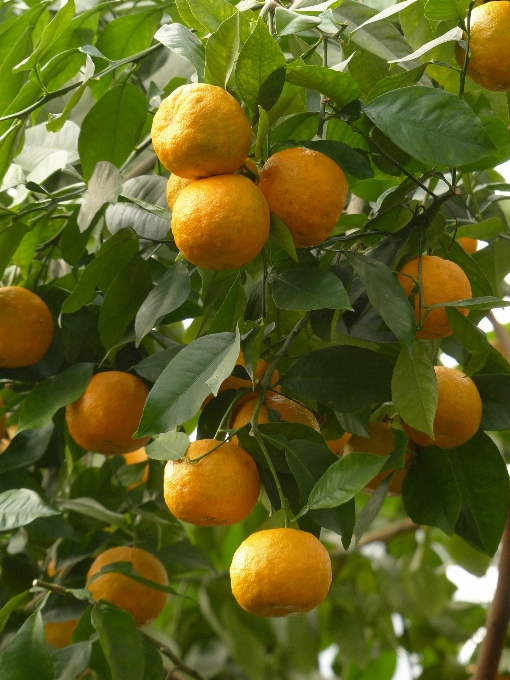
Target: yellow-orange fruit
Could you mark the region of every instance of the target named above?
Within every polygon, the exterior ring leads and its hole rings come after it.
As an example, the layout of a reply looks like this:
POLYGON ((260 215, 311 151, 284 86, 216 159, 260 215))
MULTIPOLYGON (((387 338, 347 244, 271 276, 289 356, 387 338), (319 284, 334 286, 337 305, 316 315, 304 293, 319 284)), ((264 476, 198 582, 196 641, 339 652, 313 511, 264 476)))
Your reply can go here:
MULTIPOLYGON (((130 613, 139 627, 159 616, 165 606, 167 599, 166 593, 142 584, 120 573, 112 572, 107 572, 86 586, 95 601, 105 600, 130 613)), ((137 574, 160 585, 168 586, 168 578, 165 568, 158 558, 143 549, 121 546, 108 549, 96 558, 90 568, 87 575, 87 582, 106 565, 118 562, 131 562, 137 574)))
POLYGON ((82 396, 76 401, 66 407, 66 419, 69 431, 74 440, 86 450, 108 455, 128 453, 136 450, 148 443, 149 437, 132 438, 137 429, 149 391, 145 383, 135 376, 127 373, 116 371, 108 371, 94 375, 82 396))
MULTIPOLYGON (((461 268, 454 262, 435 256, 423 255, 421 261, 421 274, 422 304, 424 308, 441 303, 467 299, 472 297, 471 287, 468 278, 461 268)), ((435 308, 427 314, 427 309, 420 309, 420 296, 415 292, 414 297, 415 316, 418 324, 422 318, 421 330, 416 333, 417 338, 430 340, 446 337, 452 334, 446 311, 444 307, 435 308)), ((404 265, 398 275, 398 279, 407 296, 410 296, 418 280, 419 258, 415 258, 404 265)), ((458 311, 467 316, 470 310, 459 308, 458 311)))
POLYGON ((253 260, 261 251, 269 235, 270 216, 266 200, 258 187, 244 176, 231 174, 206 178, 192 183, 181 191, 173 205, 172 224, 172 232, 177 246, 187 260, 198 266, 215 271, 221 271, 237 268, 253 260))
POLYGON ((336 163, 322 153, 299 147, 284 150, 276 153, 270 157, 261 170, 259 186, 267 201, 271 213, 280 218, 291 232, 295 245, 299 247, 309 247, 324 242, 335 226, 345 206, 348 192, 348 186, 344 173, 336 163))
POLYGON ((231 525, 241 521, 250 513, 258 499, 260 488, 260 480, 256 464, 250 455, 243 449, 231 442, 226 442, 218 448, 219 441, 203 439, 190 444, 184 459, 168 462, 165 468, 164 485, 164 495, 166 504, 174 516, 183 521, 200 526, 212 526, 231 525), (189 462, 205 456, 197 462, 189 462))
MULTIPOLYGON (((468 64, 467 73, 476 83, 487 89, 495 91, 510 91, 510 51, 507 46, 510 33, 510 4, 506 1, 493 1, 474 8, 471 15, 470 30, 471 35, 470 44, 470 59, 468 64)), ((463 67, 465 59, 465 49, 456 43, 455 51, 457 62, 463 67)), ((464 41, 467 36, 464 32, 464 41)))
POLYGON ((54 330, 54 323, 50 312, 44 301, 37 295, 23 287, 9 286, 0 289, 0 368, 17 368, 35 364, 43 358, 51 344, 54 330))
POLYGON ((328 447, 335 455, 339 455, 342 451, 352 435, 346 432, 339 439, 333 440, 327 440, 326 443, 328 447))
MULTIPOLYGON (((370 422, 370 438, 357 435, 353 435, 345 446, 343 456, 348 455, 354 452, 364 452, 373 454, 379 456, 387 456, 392 454, 395 448, 393 431, 389 423, 376 421, 370 422)), ((403 482, 408 470, 404 468, 397 471, 394 475, 389 487, 388 495, 396 496, 401 495, 403 482)), ((393 472, 392 471, 381 472, 368 483, 364 490, 367 491, 375 491, 386 477, 387 477, 393 472)), ((404 460, 407 461, 412 457, 407 453, 404 460)))
MULTIPOLYGON (((148 462, 148 457, 144 447, 143 447, 132 452, 123 454, 123 457, 127 465, 140 463, 144 462, 148 462)), ((131 485, 127 487, 129 491, 134 488, 139 484, 147 482, 149 473, 149 468, 148 463, 145 467, 143 475, 141 480, 137 483, 131 485)))
POLYGON ((234 596, 241 607, 252 614, 265 617, 279 617, 303 614, 318 606, 327 596, 332 578, 331 560, 327 551, 320 541, 310 533, 289 528, 280 528, 259 531, 251 535, 243 542, 234 555, 230 569, 231 585, 234 596))
POLYGON ((478 244, 478 240, 473 238, 467 237, 462 237, 457 239, 457 243, 470 255, 477 251, 478 244))
POLYGON ((194 181, 193 179, 188 179, 180 177, 177 175, 171 174, 167 182, 166 193, 166 198, 169 207, 172 211, 175 201, 182 190, 194 181))
POLYGON ((58 649, 65 647, 71 644, 72 634, 78 623, 78 619, 62 621, 50 621, 44 624, 44 633, 47 642, 58 649))
POLYGON ((162 164, 172 173, 188 179, 195 179, 235 172, 242 166, 248 154, 252 140, 252 130, 245 113, 235 98, 223 89, 214 85, 202 83, 193 83, 181 86, 164 99, 154 117, 151 134, 154 150, 162 164))
POLYGON ((475 383, 460 370, 436 365, 435 370, 438 386, 438 405, 433 425, 434 439, 402 422, 403 428, 411 440, 423 447, 435 444, 440 447, 446 449, 454 448, 463 444, 473 437, 480 427, 482 416, 482 402, 475 383))

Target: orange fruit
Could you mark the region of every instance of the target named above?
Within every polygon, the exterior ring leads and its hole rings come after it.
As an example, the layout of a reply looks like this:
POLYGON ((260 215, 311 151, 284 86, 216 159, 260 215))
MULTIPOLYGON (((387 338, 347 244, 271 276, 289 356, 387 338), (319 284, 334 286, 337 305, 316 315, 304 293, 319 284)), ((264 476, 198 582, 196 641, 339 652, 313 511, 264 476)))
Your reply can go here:
MULTIPOLYGON (((104 600, 130 613, 139 627, 159 616, 165 606, 167 599, 166 593, 141 584, 125 575, 113 571, 102 575, 86 587, 91 593, 93 599, 97 601, 104 600)), ((96 558, 90 568, 87 575, 87 582, 106 565, 118 562, 131 562, 137 574, 160 585, 168 586, 168 577, 164 566, 153 554, 138 548, 121 546, 108 549, 96 558)))
POLYGON ((54 323, 50 312, 44 301, 37 295, 23 287, 9 286, 0 289, 0 368, 15 368, 28 366, 36 363, 43 358, 51 344, 54 330, 54 323))
MULTIPOLYGON (((471 287, 467 277, 461 268, 454 262, 435 256, 423 255, 421 266, 422 303, 424 308, 440 303, 468 299, 472 297, 471 287)), ((416 333, 417 338, 429 340, 446 337, 452 334, 445 308, 439 307, 426 314, 426 309, 420 310, 420 301, 418 293, 414 293, 415 316, 418 324, 422 318, 421 329, 416 333)), ((418 278, 419 258, 415 258, 404 265, 400 270, 398 279, 408 298, 416 285, 418 278)), ((458 311, 467 316, 470 310, 459 308, 458 311)))
POLYGON ((78 623, 79 619, 74 620, 60 621, 50 621, 44 624, 44 630, 46 641, 58 649, 65 647, 71 644, 72 634, 78 623))
POLYGON ((245 113, 235 98, 223 89, 214 85, 202 83, 190 83, 182 86, 173 91, 161 104, 154 117, 151 134, 154 151, 165 168, 172 173, 188 179, 197 179, 234 172, 243 165, 252 144, 252 130, 245 113))
POLYGON ((166 188, 166 198, 169 207, 172 211, 175 201, 182 190, 194 181, 193 179, 188 179, 180 177, 174 174, 171 174, 168 180, 166 188))
POLYGON ((241 607, 250 613, 266 617, 275 617, 299 615, 307 612, 319 605, 327 596, 332 578, 331 560, 327 551, 320 541, 310 533, 289 528, 279 528, 259 531, 249 536, 235 552, 230 569, 231 585, 234 596, 241 607))
MULTIPOLYGON (((147 461, 149 460, 144 447, 142 447, 132 452, 123 454, 126 465, 135 464, 147 461)), ((149 468, 148 463, 145 467, 144 473, 140 482, 131 485, 127 487, 129 491, 134 488, 139 484, 147 482, 149 473, 149 468)))
POLYGON ((477 251, 478 244, 478 240, 473 238, 467 237, 462 237, 457 239, 457 243, 470 255, 477 251))
MULTIPOLYGON (((387 456, 392 454, 395 448, 393 430, 390 424, 386 422, 372 421, 370 424, 370 439, 359 435, 352 435, 344 448, 344 456, 348 455, 354 452, 364 452, 373 454, 379 456, 387 456)), ((395 473, 389 487, 388 495, 396 496, 401 495, 403 481, 407 473, 407 469, 403 468, 395 473)), ((380 473, 366 485, 364 491, 375 491, 386 477, 387 477, 393 472, 391 470, 380 473)), ((406 463, 411 458, 411 454, 406 454, 405 459, 406 463)))
POLYGON ((244 176, 231 174, 206 178, 192 183, 182 190, 173 205, 172 224, 172 232, 177 246, 187 260, 196 265, 209 270, 220 271, 237 268, 253 260, 261 251, 269 235, 270 216, 268 207, 263 195, 257 186, 244 176))
POLYGON ((174 516, 183 521, 200 526, 212 526, 231 525, 241 521, 250 513, 258 499, 260 488, 260 479, 256 464, 252 458, 245 450, 230 442, 225 442, 218 448, 219 441, 208 439, 191 442, 183 460, 168 461, 165 468, 164 483, 164 495, 166 504, 174 516), (195 464, 189 461, 205 456, 195 464))
POLYGON ((280 218, 291 232, 295 245, 299 247, 309 247, 323 242, 330 234, 344 209, 348 192, 348 185, 343 171, 333 160, 319 152, 298 147, 284 150, 271 156, 261 170, 259 186, 267 201, 271 213, 280 218))
MULTIPOLYGON (((471 56, 468 64, 467 73, 476 83, 487 89, 495 91, 510 91, 510 51, 508 47, 508 37, 510 33, 510 4, 505 1, 493 1, 474 8, 471 15, 470 34, 471 32, 470 51, 471 56)), ((463 67, 465 59, 465 49, 456 43, 455 51, 457 62, 463 67)), ((464 32, 464 41, 466 36, 464 32)))
POLYGON ((66 407, 66 420, 69 431, 76 443, 86 450, 108 455, 128 453, 137 450, 149 441, 149 437, 134 439, 132 435, 136 432, 149 391, 148 387, 137 376, 117 371, 108 371, 94 375, 80 398, 66 407))
POLYGON ((413 428, 402 422, 403 428, 411 440, 423 447, 435 444, 440 447, 446 449, 454 448, 463 444, 473 437, 480 427, 482 415, 482 402, 475 383, 460 370, 436 365, 435 370, 438 386, 438 404, 433 426, 435 439, 413 428))
MULTIPOLYGON (((263 424, 269 422, 268 408, 278 412, 281 420, 306 425, 320 433, 320 427, 312 411, 299 402, 272 391, 266 393, 265 401, 260 410, 259 414, 258 423, 263 424)), ((257 402, 257 398, 253 398, 243 406, 234 419, 232 426, 233 429, 239 429, 251 421, 254 410, 257 402)), ((232 441, 237 442, 237 437, 233 436, 232 441)))
POLYGON ((328 448, 336 455, 340 454, 352 435, 349 433, 345 432, 339 439, 326 441, 328 448))

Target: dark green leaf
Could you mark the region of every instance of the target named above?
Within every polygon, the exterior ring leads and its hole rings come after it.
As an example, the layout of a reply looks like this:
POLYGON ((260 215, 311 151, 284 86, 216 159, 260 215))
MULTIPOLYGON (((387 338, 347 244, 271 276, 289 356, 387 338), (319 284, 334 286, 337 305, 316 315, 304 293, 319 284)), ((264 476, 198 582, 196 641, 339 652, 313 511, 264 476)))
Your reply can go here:
POLYGON ((240 14, 236 12, 220 24, 215 32, 211 34, 207 42, 205 54, 206 58, 206 66, 208 77, 208 81, 223 88, 225 88, 234 66, 239 49, 240 41, 240 37, 239 33, 240 29, 240 14))
MULTIPOLYGON (((472 289, 472 293, 474 297, 485 296, 493 296, 495 291, 499 296, 503 293, 493 286, 493 279, 486 272, 485 266, 481 266, 477 259, 468 255, 462 247, 456 242, 452 242, 451 235, 443 234, 439 241, 439 248, 437 254, 446 259, 454 262, 460 266, 468 278, 472 289)), ((480 252, 485 252, 489 246, 480 252)), ((504 278, 505 274, 500 278, 504 278)))
POLYGON ((356 545, 358 544, 361 537, 370 526, 375 518, 377 517, 386 497, 393 478, 393 474, 389 474, 384 478, 361 511, 356 521, 353 532, 356 539, 356 545))
POLYGON ((510 306, 510 302, 493 296, 486 296, 484 297, 471 298, 469 299, 456 301, 444 302, 429 306, 428 309, 433 309, 443 307, 448 308, 446 307, 480 310, 489 310, 498 307, 503 307, 510 306))
POLYGON ((353 497, 352 499, 341 505, 334 508, 323 508, 309 511, 307 517, 315 523, 340 535, 344 549, 347 550, 351 542, 355 523, 355 501, 353 497))
POLYGON ((18 221, 1 226, 0 227, 0 277, 2 277, 6 267, 10 264, 11 259, 24 236, 29 231, 29 227, 22 222, 18 221))
POLYGON ((113 61, 119 60, 145 50, 151 43, 155 32, 158 28, 161 18, 161 10, 155 6, 145 11, 132 11, 107 23, 99 35, 95 46, 104 56, 113 61))
POLYGON ((484 332, 476 326, 466 317, 455 308, 447 307, 446 310, 449 322, 455 336, 462 346, 471 353, 471 357, 467 363, 463 366, 463 370, 468 376, 481 370, 484 366, 491 350, 491 346, 484 332))
POLYGON ((440 21, 464 19, 465 15, 470 3, 470 0, 427 0, 424 13, 427 18, 433 21, 440 21))
POLYGON ((206 330, 208 334, 218 333, 227 331, 234 332, 240 319, 242 319, 247 305, 247 299, 242 280, 242 275, 238 273, 231 286, 221 299, 221 304, 215 313, 212 321, 206 330))
POLYGON ((190 442, 189 437, 183 432, 171 432, 162 435, 146 447, 147 454, 150 458, 158 460, 177 460, 183 457, 185 454, 190 442))
POLYGON ((290 256, 294 261, 298 261, 295 245, 291 233, 284 223, 275 215, 270 215, 270 236, 273 242, 290 256))
POLYGON ((27 590, 9 599, 5 605, 1 608, 0 613, 0 634, 4 629, 7 623, 12 612, 19 607, 25 604, 31 599, 32 595, 30 590, 27 590))
POLYGON ((352 309, 349 302, 349 298, 340 279, 330 272, 322 269, 304 268, 287 270, 274 280, 272 286, 273 298, 277 307, 281 309, 305 311, 328 308, 333 309, 352 309))
POLYGON ((128 524, 124 515, 111 511, 92 498, 86 497, 65 500, 60 503, 61 508, 82 514, 88 517, 96 519, 104 524, 116 526, 126 529, 128 528, 128 524))
POLYGON ((197 20, 211 32, 216 31, 222 23, 237 12, 227 0, 187 0, 191 11, 197 20))
POLYGON ((0 472, 4 472, 31 465, 37 461, 43 456, 49 445, 54 429, 53 422, 40 429, 30 430, 21 433, 13 439, 8 448, 0 457, 0 472))
POLYGON ((55 676, 55 680, 73 680, 87 669, 92 652, 92 644, 89 640, 70 645, 53 653, 52 658, 55 676))
POLYGON ((268 134, 270 127, 267 112, 259 104, 258 109, 259 118, 258 122, 255 149, 255 161, 260 161, 264 154, 264 148, 266 144, 268 134))
POLYGON ((0 659, 0 677, 5 680, 54 680, 53 665, 45 638, 40 610, 38 609, 26 620, 10 641, 0 659))
POLYGON ((413 85, 419 81, 423 76, 426 68, 426 64, 422 64, 416 68, 406 71, 389 75, 378 82, 373 86, 366 98, 366 103, 368 103, 377 97, 391 91, 413 85))
POLYGON ((322 153, 330 158, 340 166, 344 171, 353 176, 360 179, 365 179, 372 178, 374 175, 368 156, 365 152, 359 149, 354 149, 347 145, 339 141, 323 140, 316 140, 312 141, 304 141, 300 142, 300 146, 322 153))
POLYGON ((308 65, 300 65, 287 67, 286 80, 289 82, 302 87, 313 89, 325 96, 331 99, 338 105, 342 107, 354 100, 359 99, 361 94, 361 90, 357 82, 350 74, 332 70, 322 66, 308 65))
POLYGON ((13 489, 0 493, 0 531, 8 531, 28 524, 39 517, 46 517, 60 514, 59 510, 52 507, 43 501, 34 490, 21 488, 23 489, 13 489))
POLYGON ((165 676, 165 671, 161 654, 157 648, 142 635, 141 637, 144 655, 144 677, 140 680, 163 680, 165 676))
POLYGON ((510 375, 506 374, 493 374, 487 375, 479 374, 472 376, 482 399, 483 409, 481 428, 485 430, 504 430, 510 428, 510 375))
POLYGON ((112 680, 139 680, 143 678, 144 666, 144 656, 142 644, 135 622, 130 614, 121 610, 108 607, 97 606, 93 609, 91 617, 92 623, 99 636, 99 640, 112 674, 112 680))

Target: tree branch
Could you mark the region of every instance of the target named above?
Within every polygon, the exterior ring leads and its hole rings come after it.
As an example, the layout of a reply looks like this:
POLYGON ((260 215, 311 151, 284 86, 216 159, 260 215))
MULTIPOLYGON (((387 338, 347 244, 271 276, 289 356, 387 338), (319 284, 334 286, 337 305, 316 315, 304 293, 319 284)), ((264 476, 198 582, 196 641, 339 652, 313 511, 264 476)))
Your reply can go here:
POLYGON ((174 652, 166 646, 160 643, 159 641, 143 631, 141 631, 145 638, 159 650, 159 651, 170 659, 174 665, 174 668, 171 675, 173 675, 175 671, 181 671, 195 680, 206 680, 199 672, 183 663, 174 652))
MULTIPOLYGON (((409 518, 399 522, 391 524, 383 528, 366 533, 360 540, 357 547, 359 548, 375 542, 386 542, 395 537, 418 529, 419 525, 416 524, 409 518)), ((342 549, 336 552, 330 553, 332 559, 339 558, 347 556, 347 552, 342 549)))

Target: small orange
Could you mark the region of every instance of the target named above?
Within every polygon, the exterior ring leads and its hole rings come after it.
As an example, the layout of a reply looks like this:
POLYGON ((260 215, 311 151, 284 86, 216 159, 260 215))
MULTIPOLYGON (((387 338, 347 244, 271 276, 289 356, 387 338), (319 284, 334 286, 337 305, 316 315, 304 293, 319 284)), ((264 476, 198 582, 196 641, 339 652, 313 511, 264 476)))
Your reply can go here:
POLYGON ((59 621, 49 621, 44 624, 44 630, 46 641, 58 649, 65 647, 71 644, 72 635, 78 623, 78 619, 73 620, 59 621))
POLYGON ((320 541, 310 533, 289 528, 278 528, 259 531, 249 536, 235 552, 230 569, 232 592, 240 606, 250 613, 266 617, 276 617, 300 615, 311 610, 320 604, 327 596, 332 578, 331 560, 327 551, 320 541))
MULTIPOLYGON (((375 421, 370 422, 370 439, 359 435, 353 435, 349 440, 344 449, 344 456, 348 455, 354 452, 364 452, 373 454, 379 456, 387 456, 392 454, 395 448, 393 431, 390 423, 375 421)), ((401 495, 403 481, 407 473, 407 469, 403 468, 395 472, 388 491, 388 495, 396 496, 401 495)), ((371 492, 376 490, 380 485, 384 479, 393 472, 391 471, 381 472, 368 483, 364 490, 371 492)), ((412 457, 406 453, 405 460, 406 462, 412 457)))
MULTIPOLYGON (((143 447, 132 452, 123 454, 126 465, 135 464, 145 462, 149 460, 144 447, 143 447)), ((134 488, 140 484, 147 482, 149 473, 149 467, 147 463, 142 478, 138 483, 128 486, 128 491, 134 488)))
POLYGON ((23 287, 9 286, 0 289, 0 368, 15 368, 33 365, 42 359, 51 345, 54 329, 54 323, 50 312, 44 301, 37 295, 23 287))
POLYGON ((166 198, 169 207, 172 211, 175 201, 182 190, 194 181, 193 179, 188 179, 180 177, 174 174, 171 174, 168 180, 166 188, 166 198))
POLYGON ((250 513, 258 499, 260 488, 260 480, 257 467, 253 459, 245 450, 230 442, 226 442, 217 448, 220 442, 208 439, 191 442, 183 460, 169 461, 165 467, 164 486, 164 495, 166 504, 174 516, 183 521, 200 526, 212 526, 231 525, 241 521, 250 513), (205 456, 196 463, 189 462, 200 457, 205 456))
POLYGON ((463 444, 473 437, 480 427, 482 416, 482 402, 475 383, 460 370, 436 365, 435 370, 438 386, 438 404, 433 426, 435 439, 413 428, 402 422, 403 428, 411 440, 423 447, 435 444, 440 447, 446 449, 454 448, 463 444))
POLYGON ((154 117, 151 134, 154 151, 165 168, 172 173, 188 179, 197 179, 234 172, 243 165, 252 144, 252 130, 245 113, 234 97, 225 90, 217 86, 203 83, 190 83, 182 86, 173 91, 161 104, 154 117))
MULTIPOLYGON (((421 259, 421 277, 422 299, 423 308, 442 303, 468 299, 472 297, 471 287, 468 278, 460 267, 454 262, 435 256, 423 255, 421 259)), ((421 330, 416 333, 416 338, 429 340, 446 337, 452 334, 452 330, 450 326, 445 308, 439 307, 426 314, 426 309, 420 310, 420 300, 417 292, 414 296, 415 315, 418 324, 422 318, 421 330)), ((411 295, 418 279, 419 265, 419 258, 415 258, 404 265, 400 270, 398 279, 407 297, 411 295)), ((470 310, 459 308, 458 311, 467 316, 470 310)))
POLYGON ((283 150, 271 156, 261 170, 259 186, 267 201, 271 213, 280 218, 291 232, 295 245, 299 247, 307 247, 316 245, 326 240, 335 226, 345 206, 348 192, 348 185, 343 171, 333 160, 319 152, 297 147, 283 150))
POLYGON ((108 455, 128 453, 138 449, 149 441, 149 437, 134 439, 132 435, 136 432, 149 391, 148 387, 137 376, 117 371, 108 371, 94 375, 82 396, 76 401, 66 407, 66 420, 69 431, 76 443, 86 450, 108 455))
MULTIPOLYGON (((91 593, 93 599, 97 601, 102 600, 109 602, 130 613, 139 627, 159 616, 165 606, 167 599, 166 593, 141 584, 125 575, 114 572, 109 572, 100 576, 86 587, 91 593)), ((168 577, 164 566, 153 554, 141 549, 123 546, 108 549, 96 558, 90 568, 87 575, 87 582, 106 565, 118 562, 131 562, 137 574, 160 585, 168 586, 168 577)))
POLYGON ((478 240, 473 238, 467 237, 462 237, 457 239, 457 243, 469 254, 471 255, 477 251, 478 245, 478 240))
POLYGON ((346 431, 339 439, 333 440, 327 440, 326 443, 329 449, 336 455, 340 454, 352 435, 346 431))

